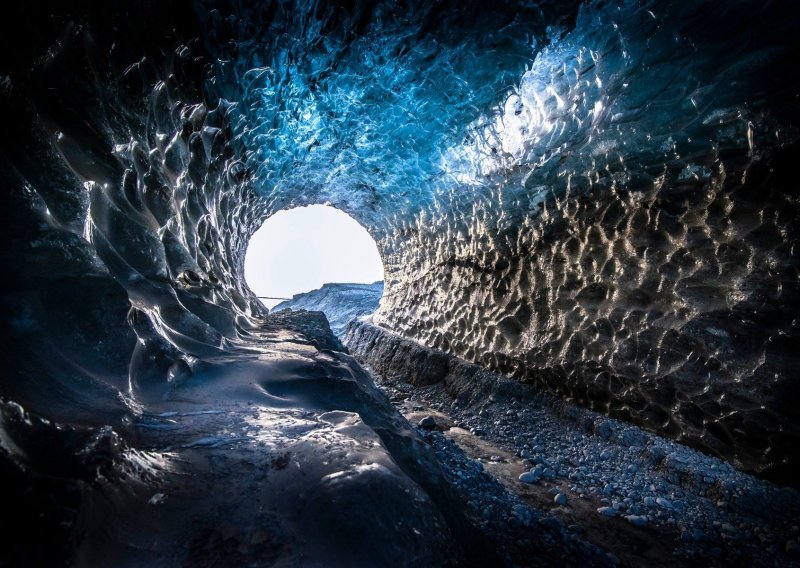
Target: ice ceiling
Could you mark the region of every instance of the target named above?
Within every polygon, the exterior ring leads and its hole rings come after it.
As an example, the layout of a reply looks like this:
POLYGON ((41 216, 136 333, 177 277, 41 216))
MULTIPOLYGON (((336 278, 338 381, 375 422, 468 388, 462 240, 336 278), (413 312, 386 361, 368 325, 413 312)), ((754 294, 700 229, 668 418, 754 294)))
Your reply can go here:
POLYGON ((729 459, 740 467, 778 476, 796 466, 800 425, 796 413, 799 323, 797 138, 798 85, 793 2, 719 1, 591 1, 583 2, 383 2, 264 2, 254 9, 241 3, 200 1, 180 8, 157 6, 78 16, 55 10, 2 76, 2 92, 11 132, 4 141, 3 184, 11 189, 7 266, 17 267, 7 301, 9 345, 19 352, 17 370, 3 385, 3 395, 52 416, 103 423, 160 394, 160 385, 196 359, 254 347, 253 331, 271 320, 242 278, 247 240, 267 216, 286 208, 329 202, 359 220, 376 239, 384 260, 387 291, 376 321, 392 330, 729 459), (33 352, 33 337, 48 356, 33 352))

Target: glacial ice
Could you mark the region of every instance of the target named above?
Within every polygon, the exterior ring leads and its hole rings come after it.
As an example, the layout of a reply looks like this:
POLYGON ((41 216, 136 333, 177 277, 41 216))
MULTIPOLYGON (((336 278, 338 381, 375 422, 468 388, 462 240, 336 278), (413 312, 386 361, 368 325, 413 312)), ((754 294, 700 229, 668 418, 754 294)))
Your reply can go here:
POLYGON ((18 524, 56 536, 42 563, 74 553, 80 565, 107 558, 193 562, 209 542, 284 560, 301 537, 310 559, 330 558, 334 536, 366 535, 340 565, 396 552, 373 545, 399 517, 421 529, 399 545, 435 565, 458 553, 456 543, 475 542, 474 559, 487 552, 470 532, 430 452, 357 368, 321 317, 268 313, 243 280, 243 261, 248 239, 266 217, 286 208, 327 202, 361 221, 377 241, 384 261, 386 294, 374 321, 391 330, 571 400, 723 457, 742 469, 796 484, 800 427, 796 405, 800 298, 796 164, 798 136, 796 9, 791 1, 681 2, 674 0, 501 3, 489 10, 484 2, 235 2, 200 0, 194 3, 121 3, 101 12, 54 5, 45 19, 37 6, 18 5, 4 24, 32 32, 13 41, 0 75, 4 132, 0 168, 5 200, 3 331, 8 367, 2 379, 2 468, 23 507, 48 513, 18 524), (371 525, 354 482, 384 496, 399 512, 371 525), (326 517, 313 499, 341 503, 340 516, 326 517), (217 515, 234 518, 231 528, 191 523, 217 515), (272 499, 267 514, 235 487, 272 499), (308 487, 308 508, 292 518, 293 499, 308 487), (36 500, 48 491, 68 504, 57 510, 36 500), (91 527, 75 553, 71 530, 91 527), (308 486, 293 468, 299 467, 319 482, 308 486), (273 528, 248 533, 255 521, 273 528))

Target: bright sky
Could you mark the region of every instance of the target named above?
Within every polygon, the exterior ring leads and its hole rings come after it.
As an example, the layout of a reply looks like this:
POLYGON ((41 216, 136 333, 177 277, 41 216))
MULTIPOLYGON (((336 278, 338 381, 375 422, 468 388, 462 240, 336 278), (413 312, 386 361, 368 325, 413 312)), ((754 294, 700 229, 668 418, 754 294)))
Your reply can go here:
MULTIPOLYGON (((268 218, 250 240, 245 259, 245 278, 251 289, 259 296, 273 296, 289 298, 294 294, 316 289, 329 282, 355 283, 370 283, 383 279, 383 268, 376 244, 368 232, 349 215, 333 207, 321 205, 311 206, 280 211, 268 218)), ((282 301, 261 299, 269 309, 282 301)))

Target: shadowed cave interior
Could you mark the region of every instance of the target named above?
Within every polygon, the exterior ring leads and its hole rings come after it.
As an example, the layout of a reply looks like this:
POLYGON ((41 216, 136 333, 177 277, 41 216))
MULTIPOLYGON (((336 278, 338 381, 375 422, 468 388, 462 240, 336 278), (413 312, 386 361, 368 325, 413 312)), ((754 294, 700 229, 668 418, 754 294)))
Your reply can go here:
POLYGON ((3 330, 6 369, 0 380, 0 463, 11 527, 3 530, 2 565, 94 566, 568 566, 795 565, 800 557, 798 518, 800 303, 797 160, 800 135, 797 10, 792 1, 688 2, 661 0, 359 2, 196 1, 14 4, 2 20, 0 179, 5 190, 3 330), (265 221, 282 210, 321 204, 333 205, 359 222, 375 240, 383 263, 384 286, 330 284, 268 310, 244 280, 248 240, 265 221))

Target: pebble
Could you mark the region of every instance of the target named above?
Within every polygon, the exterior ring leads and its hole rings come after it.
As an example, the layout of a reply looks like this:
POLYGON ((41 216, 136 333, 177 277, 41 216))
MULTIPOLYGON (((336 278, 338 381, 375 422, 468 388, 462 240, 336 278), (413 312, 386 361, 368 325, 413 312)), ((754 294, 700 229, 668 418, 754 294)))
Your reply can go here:
POLYGON ((595 428, 595 434, 599 437, 603 439, 609 439, 613 433, 614 429, 612 425, 609 421, 601 421, 595 428))
POLYGON ((157 505, 163 503, 166 498, 166 495, 162 493, 156 493, 149 499, 148 503, 152 505, 157 505))
POLYGON ((529 471, 521 474, 518 479, 524 483, 530 484, 534 484, 539 481, 541 477, 535 474, 531 471, 529 471))
POLYGON ((672 509, 672 503, 668 500, 664 498, 661 497, 657 497, 655 501, 660 506, 666 509, 672 509))
POLYGON ((560 518, 550 515, 544 517, 539 520, 539 524, 543 525, 559 531, 565 528, 564 524, 560 518))
POLYGON ((419 421, 418 425, 422 428, 429 429, 433 429, 437 426, 435 418, 432 416, 427 416, 419 421))
POLYGON ((612 507, 605 506, 607 507, 601 507, 597 509, 597 512, 602 515, 608 517, 613 517, 617 515, 617 511, 612 507))
POLYGON ((624 517, 629 523, 635 526, 643 526, 647 524, 648 520, 646 516, 642 515, 628 515, 624 517))
POLYGON ((567 496, 563 493, 558 493, 554 498, 555 505, 556 504, 560 506, 563 506, 567 504, 567 496))

